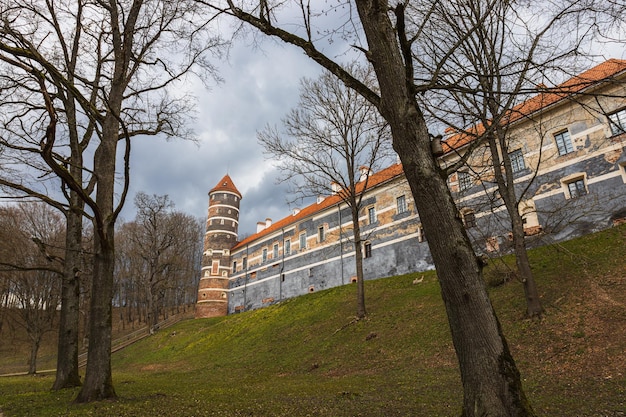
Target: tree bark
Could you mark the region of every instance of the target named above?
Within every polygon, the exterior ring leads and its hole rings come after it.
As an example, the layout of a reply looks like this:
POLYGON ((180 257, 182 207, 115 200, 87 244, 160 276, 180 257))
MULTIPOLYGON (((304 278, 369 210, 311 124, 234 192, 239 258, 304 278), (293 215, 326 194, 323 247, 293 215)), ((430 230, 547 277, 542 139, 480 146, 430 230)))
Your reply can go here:
POLYGON ((436 268, 460 369, 464 392, 462 417, 487 416, 534 416, 533 412, 525 397, 519 374, 487 294, 482 274, 482 267, 475 255, 444 177, 440 173, 430 149, 430 141, 426 123, 410 87, 413 80, 407 80, 407 74, 394 29, 388 15, 389 7, 385 0, 357 0, 356 4, 369 46, 369 57, 377 75, 381 93, 380 110, 392 128, 394 148, 400 157, 425 231, 436 268))
POLYGON ((353 198, 353 205, 351 206, 355 252, 355 262, 357 278, 357 318, 361 319, 365 317, 367 313, 366 309, 365 300, 364 278, 363 267, 363 254, 359 220, 358 205, 355 198, 353 198))
MULTIPOLYGON (((82 213, 71 208, 67 214, 66 237, 66 243, 64 271, 61 294, 61 306, 58 339, 57 358, 57 368, 56 377, 52 389, 56 390, 80 386, 81 382, 78 368, 79 334, 79 306, 80 288, 79 267, 81 260, 80 254, 82 249, 82 213)), ((75 192, 70 192, 71 201, 70 206, 75 208, 77 203, 81 210, 84 203, 75 192)))
POLYGON ((88 359, 84 383, 75 401, 80 403, 112 398, 116 397, 112 382, 111 363, 112 301, 114 282, 115 251, 114 240, 115 227, 114 196, 116 153, 119 130, 118 116, 121 106, 124 88, 120 81, 114 79, 109 100, 110 109, 103 124, 101 141, 94 155, 94 172, 97 177, 96 204, 99 210, 95 214, 94 227, 95 231, 94 242, 94 272, 91 293, 88 359))

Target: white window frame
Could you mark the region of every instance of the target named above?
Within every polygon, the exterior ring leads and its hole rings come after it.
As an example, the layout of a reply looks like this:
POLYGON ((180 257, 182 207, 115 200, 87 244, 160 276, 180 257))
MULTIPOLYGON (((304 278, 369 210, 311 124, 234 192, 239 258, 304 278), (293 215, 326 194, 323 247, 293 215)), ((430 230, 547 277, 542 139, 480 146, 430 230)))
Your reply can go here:
POLYGON ((375 224, 377 220, 376 215, 376 211, 375 206, 371 206, 367 208, 368 222, 368 224, 375 224))
POLYGON ((300 250, 302 250, 306 249, 307 245, 306 244, 307 236, 306 232, 302 232, 301 234, 300 232, 299 238, 300 250))
POLYGON ((626 132, 626 107, 621 109, 607 115, 607 117, 610 127, 612 135, 618 135, 626 132))
POLYGON ((578 198, 588 194, 587 180, 585 171, 573 174, 561 179, 561 185, 564 195, 566 199, 578 198), (582 182, 584 189, 584 193, 580 194, 578 193, 572 194, 572 189, 570 185, 580 183, 578 182, 582 182))
POLYGON ((558 150, 559 156, 563 156, 574 152, 574 148, 569 131, 568 130, 564 130, 554 134, 554 139, 558 150))
POLYGON ((397 210, 397 214, 401 214, 407 211, 406 197, 405 195, 401 195, 396 198, 397 210))
POLYGON ((462 210, 461 211, 462 221, 465 228, 468 229, 473 228, 477 226, 476 219, 476 215, 474 210, 470 209, 464 209, 462 210))
POLYGON ((371 242, 367 241, 363 243, 363 257, 367 259, 372 257, 372 246, 371 242))
POLYGON ((457 178, 459 191, 463 191, 468 189, 472 187, 473 184, 472 177, 469 172, 465 171, 458 171, 457 174, 457 178))
POLYGON ((515 173, 523 171, 526 167, 523 152, 521 148, 509 153, 509 157, 511 164, 512 172, 515 173))

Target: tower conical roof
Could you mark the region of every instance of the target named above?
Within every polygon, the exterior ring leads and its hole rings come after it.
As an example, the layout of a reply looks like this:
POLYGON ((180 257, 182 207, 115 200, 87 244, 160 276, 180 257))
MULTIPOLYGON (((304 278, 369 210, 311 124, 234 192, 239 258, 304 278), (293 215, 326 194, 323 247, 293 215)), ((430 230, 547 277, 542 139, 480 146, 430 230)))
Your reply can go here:
POLYGON ((232 180, 227 173, 217 184, 214 188, 209 191, 209 194, 216 192, 225 191, 235 193, 241 198, 242 196, 234 184, 232 180))

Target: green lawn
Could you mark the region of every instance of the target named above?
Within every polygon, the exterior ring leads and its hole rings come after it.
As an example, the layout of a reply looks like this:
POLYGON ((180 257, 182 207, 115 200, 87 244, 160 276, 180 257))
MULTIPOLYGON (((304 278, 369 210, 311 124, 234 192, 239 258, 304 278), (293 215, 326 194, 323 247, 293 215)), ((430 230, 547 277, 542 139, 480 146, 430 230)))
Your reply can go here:
MULTIPOLYGON (((351 285, 311 294, 262 309, 222 318, 185 321, 113 355, 113 377, 118 400, 86 405, 71 404, 78 390, 50 392, 53 376, 0 378, 0 409, 5 416, 430 416, 460 416, 462 389, 435 273, 428 272, 366 282, 367 320, 354 321, 356 288, 351 285), (423 283, 413 284, 414 278, 424 275, 423 283)), ((525 319, 522 285, 514 281, 490 290, 492 299, 523 377, 527 395, 539 415, 553 417, 626 416, 626 225, 597 234, 533 251, 531 257, 546 313, 541 321, 525 319)), ((486 275, 497 274, 493 267, 486 275)))

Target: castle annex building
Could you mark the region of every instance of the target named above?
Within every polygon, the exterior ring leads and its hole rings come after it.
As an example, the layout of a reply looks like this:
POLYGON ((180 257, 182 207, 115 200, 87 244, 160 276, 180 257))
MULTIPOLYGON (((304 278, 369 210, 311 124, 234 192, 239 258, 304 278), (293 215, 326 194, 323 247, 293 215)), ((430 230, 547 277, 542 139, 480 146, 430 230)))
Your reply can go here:
MULTIPOLYGON (((552 89, 545 89, 514 108, 507 126, 508 148, 529 245, 552 242, 612 226, 626 219, 626 60, 609 60, 552 89)), ((214 317, 262 307, 292 297, 353 282, 356 278, 350 210, 338 194, 318 198, 317 202, 275 222, 268 219, 257 226, 257 233, 238 241, 238 223, 241 195, 230 177, 226 174, 209 193, 209 205, 196 313, 196 317, 214 317)), ((373 279, 434 268, 418 214, 400 163, 376 173, 363 169, 362 178, 368 178, 367 187, 361 186, 363 196, 360 221, 362 230, 364 279, 373 279)), ((464 223, 478 253, 493 254, 508 250, 510 243, 510 222, 497 192, 488 148, 484 146, 474 150, 465 165, 449 177, 448 182, 464 223)), ((438 158, 442 167, 449 166, 460 158, 476 138, 466 134, 451 134, 443 140, 444 154, 438 158)))

